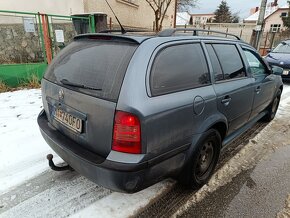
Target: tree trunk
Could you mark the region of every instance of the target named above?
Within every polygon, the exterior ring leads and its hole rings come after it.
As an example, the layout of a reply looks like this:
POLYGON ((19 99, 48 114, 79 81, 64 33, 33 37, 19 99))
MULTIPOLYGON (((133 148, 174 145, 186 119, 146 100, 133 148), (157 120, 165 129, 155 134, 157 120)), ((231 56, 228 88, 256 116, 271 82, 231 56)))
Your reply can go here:
POLYGON ((155 31, 158 32, 159 32, 159 20, 160 20, 158 11, 156 11, 155 14, 155 31))

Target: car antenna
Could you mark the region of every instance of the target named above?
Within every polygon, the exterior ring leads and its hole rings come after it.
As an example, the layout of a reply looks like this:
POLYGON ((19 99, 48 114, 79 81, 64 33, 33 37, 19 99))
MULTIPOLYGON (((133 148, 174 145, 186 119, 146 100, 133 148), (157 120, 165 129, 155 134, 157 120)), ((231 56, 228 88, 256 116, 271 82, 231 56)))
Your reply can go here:
POLYGON ((118 18, 114 12, 112 8, 108 2, 109 1, 105 0, 110 9, 115 17, 121 28, 122 35, 123 34, 127 33, 126 32, 126 31, 123 27, 121 23, 118 18))

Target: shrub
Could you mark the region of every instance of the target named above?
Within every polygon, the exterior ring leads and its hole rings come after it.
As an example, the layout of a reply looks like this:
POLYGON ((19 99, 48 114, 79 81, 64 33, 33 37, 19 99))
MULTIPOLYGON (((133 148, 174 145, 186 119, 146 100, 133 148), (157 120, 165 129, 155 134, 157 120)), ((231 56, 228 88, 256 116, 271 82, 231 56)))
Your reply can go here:
POLYGON ((4 83, 1 79, 0 81, 0 93, 9 91, 9 87, 5 84, 7 83, 4 83))
POLYGON ((22 85, 26 88, 36 88, 34 89, 39 88, 41 87, 40 81, 37 75, 36 74, 32 74, 28 79, 29 80, 22 85))

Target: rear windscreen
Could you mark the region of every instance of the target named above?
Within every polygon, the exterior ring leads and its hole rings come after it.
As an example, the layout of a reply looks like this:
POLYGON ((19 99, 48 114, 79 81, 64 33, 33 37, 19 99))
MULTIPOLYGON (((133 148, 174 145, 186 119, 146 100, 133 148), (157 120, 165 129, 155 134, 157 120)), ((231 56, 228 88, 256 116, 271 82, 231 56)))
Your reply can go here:
POLYGON ((111 101, 117 101, 122 83, 127 67, 134 52, 137 46, 136 44, 124 42, 110 41, 82 40, 73 42, 63 49, 59 54, 52 62, 49 66, 44 76, 44 78, 54 83, 56 83, 71 89, 75 90, 104 99, 111 101), (84 88, 77 87, 75 86, 64 85, 61 81, 65 81, 76 84, 86 87, 84 88))

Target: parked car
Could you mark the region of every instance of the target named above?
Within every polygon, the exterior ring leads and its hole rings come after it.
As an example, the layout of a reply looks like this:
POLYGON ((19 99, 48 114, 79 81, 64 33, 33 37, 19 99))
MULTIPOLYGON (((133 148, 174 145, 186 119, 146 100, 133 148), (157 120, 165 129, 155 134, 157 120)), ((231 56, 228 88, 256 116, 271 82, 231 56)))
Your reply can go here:
POLYGON ((283 68, 284 70, 282 75, 282 79, 285 81, 290 81, 290 40, 285 40, 287 41, 282 41, 276 48, 269 52, 267 56, 266 55, 266 59, 270 65, 274 66, 278 66, 283 68))
POLYGON ((44 108, 37 119, 43 137, 53 150, 75 170, 98 184, 113 190, 132 193, 145 188, 167 177, 177 178, 186 187, 199 188, 209 180, 218 161, 221 149, 260 119, 271 121, 274 117, 278 107, 283 87, 281 76, 283 70, 279 67, 269 68, 254 48, 238 39, 208 36, 198 36, 197 32, 203 30, 186 29, 191 35, 177 34, 184 29, 168 29, 155 36, 119 35, 109 33, 80 35, 74 38, 73 42, 61 51, 48 68, 42 81, 42 96, 44 108))

